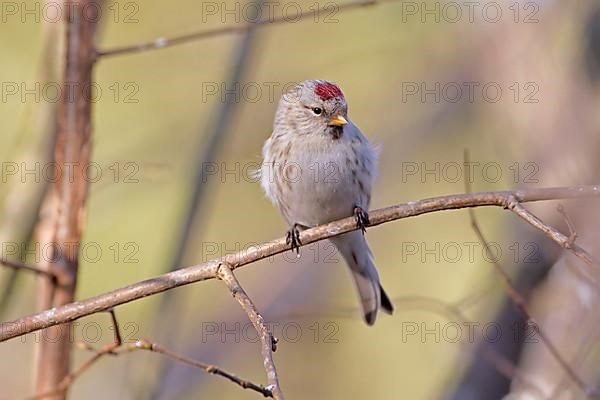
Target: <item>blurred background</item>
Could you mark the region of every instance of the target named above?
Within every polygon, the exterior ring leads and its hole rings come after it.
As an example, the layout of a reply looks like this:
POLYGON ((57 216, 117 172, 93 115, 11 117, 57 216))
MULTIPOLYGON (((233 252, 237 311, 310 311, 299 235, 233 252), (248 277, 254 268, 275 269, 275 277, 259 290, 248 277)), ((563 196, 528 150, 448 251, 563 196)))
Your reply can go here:
MULTIPOLYGON (((600 3, 592 0, 464 2, 430 1, 388 1, 350 10, 338 9, 344 3, 278 2, 263 6, 262 18, 286 16, 290 21, 260 27, 253 31, 219 35, 163 49, 100 58, 95 68, 92 159, 101 173, 90 185, 77 295, 82 299, 169 271, 175 267, 200 263, 283 235, 288 226, 263 194, 251 172, 260 165, 262 143, 269 137, 277 102, 286 87, 307 79, 328 79, 340 85, 349 103, 349 115, 373 143, 380 145, 379 174, 372 196, 372 209, 433 196, 465 192, 464 148, 470 151, 473 191, 598 183, 598 78, 600 74, 600 3), (312 15, 294 23, 297 13, 312 15)), ((541 324, 576 373, 592 387, 599 379, 596 302, 599 292, 580 272, 582 266, 505 210, 484 208, 475 210, 482 230, 497 252, 489 256, 471 228, 467 210, 441 212, 381 225, 366 232, 384 285, 397 309, 393 316, 382 315, 371 329, 362 322, 347 267, 327 241, 302 249, 300 259, 288 252, 239 270, 237 276, 281 341, 275 359, 284 393, 291 399, 321 398, 492 399, 587 399, 552 357, 507 297, 490 261, 496 258, 511 274, 541 324), (483 357, 490 348, 499 357, 483 357)), ((0 190, 0 237, 2 256, 36 263, 43 252, 31 237, 47 178, 44 171, 50 156, 56 104, 53 87, 62 80, 64 25, 54 22, 47 2, 4 3, 0 31, 2 92, 0 150, 3 169, 0 190), (40 170, 27 175, 24 167, 40 170)), ((256 333, 220 281, 208 281, 123 305, 116 310, 126 342, 145 337, 179 353, 220 367, 256 382, 265 382, 256 333)), ((73 384, 69 396, 74 399, 256 399, 259 395, 156 354, 139 352, 102 360, 73 384)), ((98 48, 102 50, 254 21, 256 3, 182 1, 176 2, 104 2, 97 34, 98 48)), ((0 344, 0 374, 1 399, 30 397, 35 343, 44 339, 39 332, 0 344)), ((0 269, 0 317, 4 322, 36 311, 35 277, 0 269)), ((578 243, 596 253, 599 207, 591 201, 562 202, 578 230, 578 243)), ((98 346, 112 341, 110 318, 102 313, 76 321, 73 337, 98 346)), ((554 202, 526 206, 567 234, 568 230, 554 202)), ((74 366, 89 358, 89 353, 75 349, 74 366)))

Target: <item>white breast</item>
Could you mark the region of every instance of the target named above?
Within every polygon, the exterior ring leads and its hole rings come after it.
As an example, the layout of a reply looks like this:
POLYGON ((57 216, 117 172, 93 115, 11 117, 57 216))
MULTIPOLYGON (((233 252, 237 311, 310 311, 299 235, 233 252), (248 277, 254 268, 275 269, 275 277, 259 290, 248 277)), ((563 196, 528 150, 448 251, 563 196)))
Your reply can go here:
POLYGON ((375 173, 375 151, 358 129, 350 122, 344 129, 343 135, 337 140, 318 134, 300 138, 296 137, 289 140, 275 132, 263 149, 264 159, 261 176, 261 184, 267 195, 277 204, 289 224, 298 223, 308 226, 313 226, 352 215, 355 205, 368 210, 372 183, 375 173))

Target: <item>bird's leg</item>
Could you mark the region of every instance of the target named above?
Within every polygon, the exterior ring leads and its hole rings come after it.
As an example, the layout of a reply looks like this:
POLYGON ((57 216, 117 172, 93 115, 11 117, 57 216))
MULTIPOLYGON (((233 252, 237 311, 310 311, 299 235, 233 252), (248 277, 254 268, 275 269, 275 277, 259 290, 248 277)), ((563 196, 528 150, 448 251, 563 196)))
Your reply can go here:
POLYGON ((299 249, 301 244, 299 236, 299 231, 298 227, 301 225, 295 222, 287 232, 286 237, 286 243, 290 245, 291 247, 292 252, 295 251, 299 255, 300 250, 299 249))
POLYGON ((354 209, 354 215, 356 222, 358 228, 362 230, 363 234, 365 233, 366 229, 365 229, 370 223, 368 213, 359 206, 355 206, 354 209))

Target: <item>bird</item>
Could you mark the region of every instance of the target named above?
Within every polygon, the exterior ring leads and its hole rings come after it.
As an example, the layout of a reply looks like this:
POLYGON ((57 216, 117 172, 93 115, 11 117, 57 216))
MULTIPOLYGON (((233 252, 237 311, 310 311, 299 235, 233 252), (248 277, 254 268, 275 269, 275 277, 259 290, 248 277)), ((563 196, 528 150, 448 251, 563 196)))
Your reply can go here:
POLYGON ((376 168, 377 151, 348 116, 348 108, 345 96, 337 84, 324 80, 308 80, 298 84, 281 96, 274 119, 272 134, 265 142, 262 151, 263 159, 259 173, 261 186, 266 195, 277 207, 290 227, 286 235, 287 242, 299 255, 300 231, 346 217, 354 216, 359 229, 330 238, 350 269, 361 304, 363 319, 369 325, 374 325, 379 309, 389 314, 393 312, 392 302, 382 287, 372 254, 365 237, 365 227, 369 225, 368 211, 376 168))

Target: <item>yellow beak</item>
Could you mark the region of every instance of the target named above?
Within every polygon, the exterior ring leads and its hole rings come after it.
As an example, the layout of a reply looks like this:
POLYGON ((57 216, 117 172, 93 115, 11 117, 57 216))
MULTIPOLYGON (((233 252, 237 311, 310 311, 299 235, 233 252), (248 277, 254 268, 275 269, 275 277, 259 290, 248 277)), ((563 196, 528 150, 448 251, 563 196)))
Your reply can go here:
POLYGON ((344 117, 340 115, 335 115, 337 116, 333 116, 329 121, 330 126, 331 125, 338 126, 342 126, 348 123, 348 122, 344 117))

